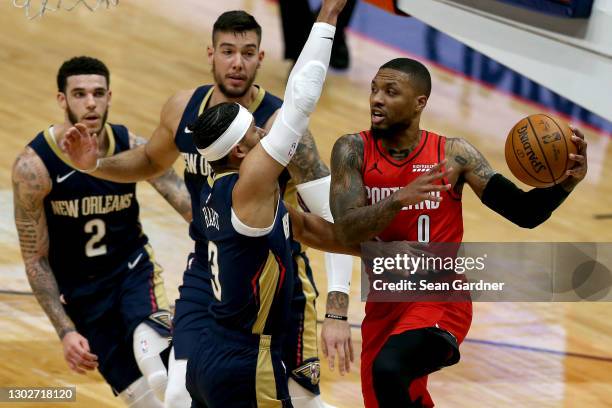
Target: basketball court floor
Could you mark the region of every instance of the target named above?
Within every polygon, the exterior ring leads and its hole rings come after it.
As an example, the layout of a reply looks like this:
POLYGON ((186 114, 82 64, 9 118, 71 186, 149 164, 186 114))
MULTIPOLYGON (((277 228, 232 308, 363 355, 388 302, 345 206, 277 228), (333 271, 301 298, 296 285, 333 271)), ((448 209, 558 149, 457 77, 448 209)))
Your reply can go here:
MULTIPOLYGON (((63 359, 61 345, 46 317, 29 291, 12 216, 11 167, 15 157, 38 131, 64 118, 55 101, 55 76, 61 62, 75 55, 91 55, 104 61, 111 69, 112 104, 109 121, 124 124, 136 133, 148 138, 156 125, 163 102, 176 91, 211 82, 210 67, 205 56, 215 18, 224 10, 244 9, 255 15, 263 29, 262 47, 267 53, 256 82, 275 94, 282 95, 290 64, 282 61, 282 43, 276 3, 262 0, 170 1, 129 0, 121 2, 117 8, 92 13, 81 7, 71 12, 59 11, 31 21, 7 1, 0 6, 0 131, 3 147, 0 151, 0 386, 77 386, 77 402, 47 405, 90 408, 122 406, 98 374, 82 376, 70 372, 63 359)), ((430 390, 438 407, 607 407, 612 405, 612 334, 611 305, 606 303, 476 303, 471 331, 462 348, 462 362, 430 377, 430 390)), ((589 175, 547 223, 533 230, 520 229, 483 206, 468 188, 464 193, 465 241, 482 242, 527 241, 612 242, 612 174, 610 136, 588 127, 582 127, 589 144, 589 175)), ((423 118, 423 127, 448 136, 466 138, 484 153, 494 168, 513 180, 503 158, 506 133, 522 116, 547 110, 468 80, 444 69, 429 65, 433 78, 433 91, 423 118)), ((344 73, 331 73, 311 124, 322 158, 328 163, 333 143, 340 135, 369 128, 369 84, 379 65, 401 54, 396 50, 359 35, 349 34, 352 68, 344 73)), ((188 252, 192 245, 187 233, 187 225, 147 184, 139 185, 139 195, 144 229, 151 239, 158 261, 165 269, 165 281, 170 300, 175 299, 188 252)), ((345 408, 362 406, 357 359, 350 374, 341 377, 322 364, 322 390, 326 402, 345 408)), ((363 317, 363 304, 359 299, 359 270, 355 261, 349 321, 354 325, 352 333, 358 357, 361 347, 359 326, 363 317)), ((320 293, 326 293, 322 254, 310 251, 320 293)), ((319 299, 319 317, 323 317, 324 294, 319 299)))

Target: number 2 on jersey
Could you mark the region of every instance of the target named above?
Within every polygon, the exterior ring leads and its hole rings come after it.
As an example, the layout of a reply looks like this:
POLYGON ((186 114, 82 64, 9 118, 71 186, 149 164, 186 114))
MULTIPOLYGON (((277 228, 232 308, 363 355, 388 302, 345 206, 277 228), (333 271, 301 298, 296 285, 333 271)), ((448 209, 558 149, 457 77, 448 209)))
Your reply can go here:
POLYGON ((84 231, 88 234, 92 233, 94 234, 88 241, 85 246, 85 253, 87 257, 93 257, 107 254, 107 248, 105 244, 95 247, 103 238, 106 232, 105 224, 102 219, 97 218, 89 221, 84 225, 84 231))
POLYGON ((219 301, 221 301, 221 286, 219 278, 218 252, 215 242, 209 241, 208 248, 208 260, 211 272, 213 277, 211 280, 213 290, 215 298, 219 301))

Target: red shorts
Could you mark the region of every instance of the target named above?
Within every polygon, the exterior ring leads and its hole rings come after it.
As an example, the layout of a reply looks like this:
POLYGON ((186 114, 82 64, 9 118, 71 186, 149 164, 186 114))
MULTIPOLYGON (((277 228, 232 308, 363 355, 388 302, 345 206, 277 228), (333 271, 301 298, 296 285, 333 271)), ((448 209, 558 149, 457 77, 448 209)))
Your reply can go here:
MULTIPOLYGON (((362 342, 361 369, 362 391, 366 408, 379 408, 373 387, 372 368, 375 359, 389 337, 410 330, 431 327, 437 327, 451 333, 457 340, 458 344, 462 343, 470 327, 472 318, 472 302, 423 303, 419 302, 404 303, 368 302, 366 306, 366 315, 362 325, 362 342)), ((425 407, 433 407, 434 404, 427 390, 427 375, 412 382, 409 391, 412 399, 415 400, 421 397, 425 407)))

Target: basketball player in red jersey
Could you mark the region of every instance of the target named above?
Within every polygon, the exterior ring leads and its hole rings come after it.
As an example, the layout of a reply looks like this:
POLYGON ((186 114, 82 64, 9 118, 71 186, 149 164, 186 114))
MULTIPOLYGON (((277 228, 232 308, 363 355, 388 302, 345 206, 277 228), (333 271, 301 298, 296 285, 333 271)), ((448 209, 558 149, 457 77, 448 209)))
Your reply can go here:
MULTIPOLYGON (((371 85, 371 130, 341 137, 333 148, 331 163, 332 170, 331 205, 337 234, 345 244, 375 240, 387 241, 461 242, 463 233, 461 195, 464 184, 468 184, 485 205, 521 227, 532 228, 545 221, 585 176, 587 171, 586 146, 582 133, 575 129, 572 138, 578 148, 578 154, 569 156, 577 165, 568 172, 569 178, 554 187, 533 189, 525 193, 493 169, 479 151, 464 139, 447 138, 419 128, 420 116, 426 105, 431 89, 431 79, 427 68, 415 60, 402 58, 389 61, 380 68, 371 85), (430 195, 431 183, 437 183, 439 188, 430 195), (426 200, 430 201, 416 205, 407 204, 426 200)), ((362 328, 361 379, 366 408, 433 407, 433 402, 427 390, 427 374, 459 361, 459 346, 468 332, 472 317, 472 302, 395 302, 368 302, 362 328)))

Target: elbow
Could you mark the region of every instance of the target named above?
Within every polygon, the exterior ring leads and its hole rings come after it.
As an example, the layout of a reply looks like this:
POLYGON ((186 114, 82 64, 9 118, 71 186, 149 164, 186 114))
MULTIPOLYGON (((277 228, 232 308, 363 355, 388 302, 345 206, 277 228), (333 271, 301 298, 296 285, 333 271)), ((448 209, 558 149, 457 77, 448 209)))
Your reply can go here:
POLYGON ((536 222, 520 222, 515 224, 519 226, 520 227, 526 229, 533 229, 542 223, 536 222))
POLYGON ((550 212, 549 214, 537 215, 528 218, 524 218, 513 221, 516 225, 522 228, 529 229, 533 229, 537 227, 543 223, 550 218, 550 212))

